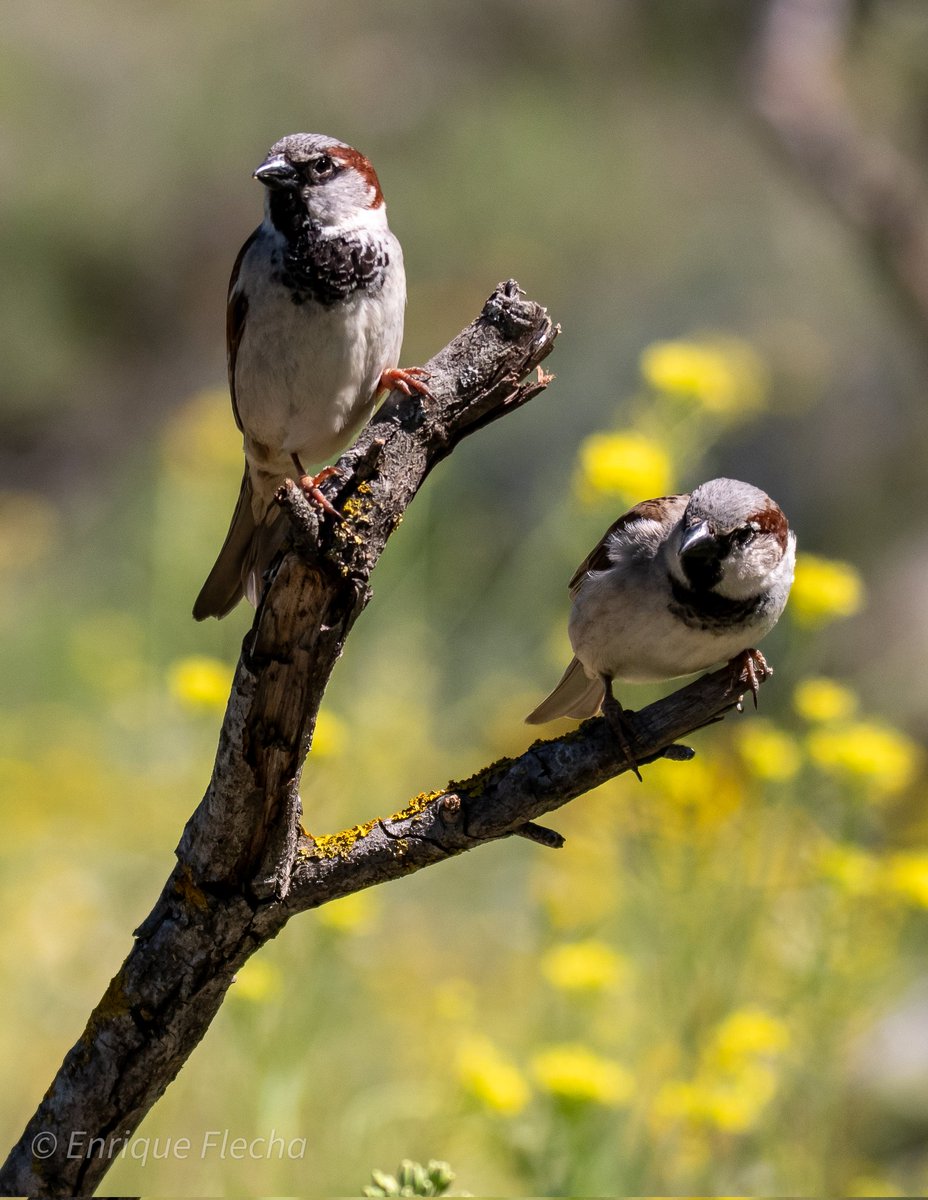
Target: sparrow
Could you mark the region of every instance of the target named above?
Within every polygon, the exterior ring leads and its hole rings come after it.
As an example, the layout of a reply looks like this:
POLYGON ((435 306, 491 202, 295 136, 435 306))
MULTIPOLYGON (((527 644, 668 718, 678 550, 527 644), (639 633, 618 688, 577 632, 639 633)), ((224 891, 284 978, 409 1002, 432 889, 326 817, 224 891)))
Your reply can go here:
POLYGON ((633 682, 663 681, 701 671, 723 661, 740 659, 756 702, 757 678, 771 672, 755 644, 772 629, 785 607, 794 575, 796 540, 780 507, 760 489, 737 480, 720 478, 701 484, 693 492, 643 501, 618 518, 576 570, 569 584, 572 606, 567 630, 574 655, 555 690, 525 718, 534 725, 562 717, 582 719, 603 711, 639 776, 629 742, 634 738, 611 688, 615 679, 633 682))
POLYGON ((226 325, 228 372, 233 414, 244 440, 245 471, 227 537, 193 607, 194 618, 224 617, 244 595, 257 607, 263 574, 283 541, 287 523, 273 496, 286 477, 294 473, 304 491, 328 511, 335 512, 317 486, 334 468, 309 476, 304 464, 317 464, 336 455, 371 416, 377 404, 392 388, 429 395, 422 368, 397 368, 403 333, 406 286, 402 248, 388 226, 384 199, 374 167, 361 152, 327 135, 297 132, 276 142, 253 175, 265 188, 263 221, 241 247, 230 276, 226 325))

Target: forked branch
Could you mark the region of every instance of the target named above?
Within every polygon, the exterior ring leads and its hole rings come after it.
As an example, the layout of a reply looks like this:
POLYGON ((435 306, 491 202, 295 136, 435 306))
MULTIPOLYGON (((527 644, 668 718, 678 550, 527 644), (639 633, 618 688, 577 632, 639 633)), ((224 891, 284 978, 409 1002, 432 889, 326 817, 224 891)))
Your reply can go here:
MULTIPOLYGON (((595 718, 567 736, 535 744, 519 757, 495 764, 468 781, 419 796, 397 815, 326 838, 313 839, 302 833, 299 781, 324 689, 354 621, 369 600, 369 577, 389 537, 429 472, 463 437, 526 403, 550 381, 539 368, 558 334, 542 307, 523 298, 514 280, 496 289, 477 320, 428 363, 433 401, 394 393, 338 464, 338 474, 322 486, 346 520, 321 522, 295 486, 283 490, 281 500, 290 510, 295 533, 273 573, 242 649, 207 792, 183 832, 174 869, 135 943, 0 1172, 0 1194, 85 1195, 97 1187, 119 1150, 186 1061, 210 1025, 238 968, 296 913, 520 831, 546 841, 544 831, 525 825, 629 767, 603 722, 595 718)), ((728 669, 704 678, 635 716, 642 764, 734 705, 744 685, 728 669)))

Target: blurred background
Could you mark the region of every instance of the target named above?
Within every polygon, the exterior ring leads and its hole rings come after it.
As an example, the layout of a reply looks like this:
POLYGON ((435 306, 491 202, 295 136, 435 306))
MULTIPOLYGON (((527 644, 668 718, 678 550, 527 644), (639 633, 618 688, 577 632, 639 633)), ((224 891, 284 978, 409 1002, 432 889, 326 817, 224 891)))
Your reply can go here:
MULTIPOLYGON (((326 131, 359 147, 375 162, 408 266, 406 364, 423 362, 476 314, 498 281, 512 276, 563 325, 545 395, 466 442, 427 482, 375 573, 375 595, 333 677, 302 787, 307 829, 324 833, 386 812, 533 740, 521 721, 566 664, 567 578, 610 521, 633 502, 725 473, 758 483, 787 509, 803 550, 792 607, 765 647, 778 672, 753 711, 694 737, 698 758, 613 782, 556 815, 568 845, 556 854, 516 839, 300 918, 245 967, 203 1044, 138 1132, 155 1142, 229 1129, 231 1137, 306 1137, 303 1158, 119 1160, 104 1187, 124 1193, 358 1193, 372 1168, 440 1156, 472 1194, 915 1194, 928 1190, 928 831, 925 814, 928 377, 928 216, 921 165, 928 149, 928 8, 917 0, 536 0, 148 3, 5 0, 0 60, 0 268, 0 564, 0 800, 3 828, 0 1142, 13 1142, 121 961, 172 866, 174 844, 207 783, 231 673, 251 612, 196 626, 189 609, 224 535, 241 475, 241 451, 225 389, 224 306, 229 269, 263 202, 251 173, 275 138, 295 130, 326 131)), ((661 691, 627 687, 622 699, 635 708, 661 691)))

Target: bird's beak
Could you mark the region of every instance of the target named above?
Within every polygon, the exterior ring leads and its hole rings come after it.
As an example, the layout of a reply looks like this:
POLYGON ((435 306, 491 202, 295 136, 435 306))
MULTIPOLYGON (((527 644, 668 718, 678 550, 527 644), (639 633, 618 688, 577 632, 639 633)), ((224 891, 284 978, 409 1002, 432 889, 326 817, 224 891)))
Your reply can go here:
POLYGON ((716 544, 715 540, 706 521, 700 521, 695 524, 685 531, 680 546, 679 553, 681 557, 688 556, 703 557, 711 554, 716 544))
POLYGON ((283 155, 270 157, 256 169, 253 177, 270 189, 284 189, 297 187, 299 183, 299 178, 294 167, 283 155))

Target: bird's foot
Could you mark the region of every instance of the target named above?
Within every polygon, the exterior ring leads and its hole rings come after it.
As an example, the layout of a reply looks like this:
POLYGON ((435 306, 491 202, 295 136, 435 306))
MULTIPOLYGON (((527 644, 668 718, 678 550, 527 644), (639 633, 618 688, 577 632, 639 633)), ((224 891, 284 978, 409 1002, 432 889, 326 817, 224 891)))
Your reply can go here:
POLYGON ((729 664, 735 674, 736 681, 746 683, 752 694, 754 706, 757 710, 759 685, 773 674, 773 669, 759 650, 751 648, 743 651, 732 659, 729 664))
POLYGON ((297 481, 300 488, 309 500, 319 506, 323 511, 340 521, 344 519, 322 492, 319 485, 328 478, 338 474, 337 469, 333 466, 328 466, 314 476, 306 473, 296 454, 291 456, 298 473, 297 481))
POLYGON ((407 396, 411 396, 414 391, 428 399, 434 399, 425 381, 431 377, 423 367, 400 368, 396 367, 384 370, 381 375, 378 387, 379 392, 389 392, 397 389, 407 396))
POLYGON ((612 679, 604 679, 605 693, 602 705, 602 712, 630 767, 639 782, 643 782, 633 745, 637 742, 635 732, 628 720, 628 713, 612 693, 612 679))

